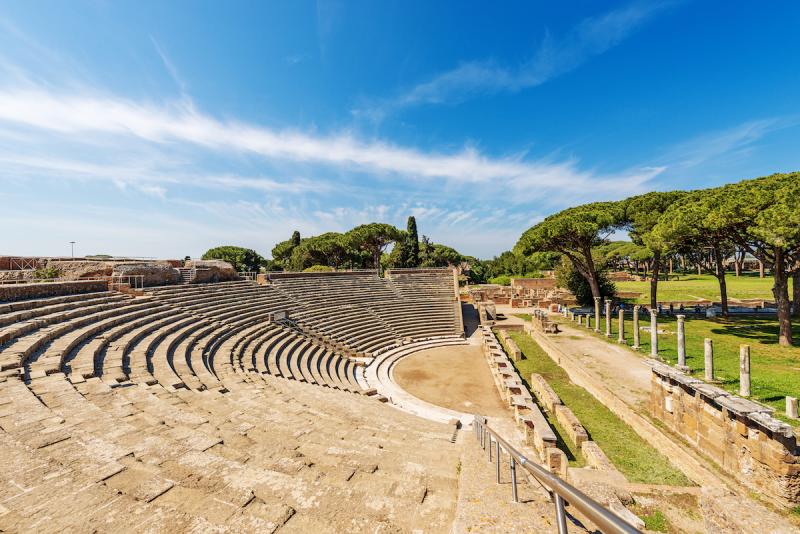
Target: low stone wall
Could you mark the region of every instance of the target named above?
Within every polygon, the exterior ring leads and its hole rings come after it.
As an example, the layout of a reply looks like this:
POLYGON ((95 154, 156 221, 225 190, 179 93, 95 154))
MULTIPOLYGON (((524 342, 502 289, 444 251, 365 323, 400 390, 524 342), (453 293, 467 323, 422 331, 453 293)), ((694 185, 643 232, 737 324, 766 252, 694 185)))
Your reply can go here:
POLYGON ((556 280, 553 278, 511 278, 511 286, 512 290, 520 291, 534 289, 552 289, 556 287, 556 280))
POLYGON ((786 507, 793 507, 800 504, 800 457, 792 427, 772 417, 772 409, 729 393, 719 388, 688 376, 673 368, 657 362, 652 362, 651 407, 653 415, 745 485, 767 496, 776 503, 786 507))
POLYGON ((108 282, 104 281, 71 281, 67 282, 60 282, 29 284, 12 284, 0 286, 0 302, 5 302, 47 297, 95 292, 108 290, 108 282))

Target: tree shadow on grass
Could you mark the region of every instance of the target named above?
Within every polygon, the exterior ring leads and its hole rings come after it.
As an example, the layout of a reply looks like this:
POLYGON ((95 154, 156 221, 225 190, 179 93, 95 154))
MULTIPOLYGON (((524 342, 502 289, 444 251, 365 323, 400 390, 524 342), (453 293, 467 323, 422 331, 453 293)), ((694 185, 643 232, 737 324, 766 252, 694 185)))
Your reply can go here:
POLYGON ((749 322, 727 321, 729 322, 715 321, 718 324, 710 330, 712 334, 731 336, 756 341, 760 344, 771 345, 776 345, 778 341, 779 327, 778 329, 777 321, 773 323, 765 321, 749 322))

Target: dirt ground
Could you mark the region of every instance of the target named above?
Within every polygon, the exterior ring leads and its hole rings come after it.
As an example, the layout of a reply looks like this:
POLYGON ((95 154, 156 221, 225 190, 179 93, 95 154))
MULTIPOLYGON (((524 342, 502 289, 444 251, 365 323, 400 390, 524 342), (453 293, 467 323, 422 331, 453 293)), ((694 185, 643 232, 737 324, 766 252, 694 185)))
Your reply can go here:
POLYGON ((508 412, 498 394, 480 346, 466 345, 464 346, 441 347, 419 352, 401 360, 393 370, 395 382, 412 395, 433 404, 454 410, 469 413, 478 413, 488 416, 506 416, 508 412))

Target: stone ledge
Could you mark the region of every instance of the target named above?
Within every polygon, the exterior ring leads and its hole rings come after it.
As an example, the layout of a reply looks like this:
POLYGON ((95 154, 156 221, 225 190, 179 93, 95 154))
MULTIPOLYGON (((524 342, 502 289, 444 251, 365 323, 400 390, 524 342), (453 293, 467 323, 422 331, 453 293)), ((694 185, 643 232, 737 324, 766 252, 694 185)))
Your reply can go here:
POLYGON ((735 415, 746 419, 754 424, 762 430, 772 434, 779 434, 786 438, 794 438, 794 431, 791 426, 771 416, 775 409, 745 398, 734 395, 720 388, 691 377, 665 364, 652 360, 648 360, 654 374, 677 383, 693 393, 697 393, 702 397, 713 402, 735 415))

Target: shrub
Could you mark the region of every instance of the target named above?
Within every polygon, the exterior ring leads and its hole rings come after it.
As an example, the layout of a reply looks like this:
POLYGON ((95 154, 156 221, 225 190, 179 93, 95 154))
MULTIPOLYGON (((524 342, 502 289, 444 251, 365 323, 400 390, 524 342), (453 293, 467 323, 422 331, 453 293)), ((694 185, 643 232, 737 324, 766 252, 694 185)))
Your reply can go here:
POLYGON ((510 286, 511 281, 511 277, 508 275, 499 275, 501 276, 492 277, 487 281, 491 284, 496 284, 506 286, 510 286))
POLYGON ((35 270, 33 274, 35 279, 54 279, 62 277, 63 272, 60 268, 52 266, 47 267, 42 267, 35 270))
POLYGON ((313 265, 301 271, 311 273, 315 272, 331 272, 334 270, 332 267, 324 265, 313 265))
MULTIPOLYGON (((573 293, 578 303, 582 306, 594 306, 594 300, 589 282, 575 269, 569 260, 564 259, 556 272, 556 277, 558 286, 567 289, 573 293)), ((605 271, 598 271, 598 279, 600 287, 600 296, 611 299, 616 295, 616 289, 614 283, 609 280, 605 271)))

